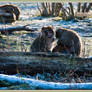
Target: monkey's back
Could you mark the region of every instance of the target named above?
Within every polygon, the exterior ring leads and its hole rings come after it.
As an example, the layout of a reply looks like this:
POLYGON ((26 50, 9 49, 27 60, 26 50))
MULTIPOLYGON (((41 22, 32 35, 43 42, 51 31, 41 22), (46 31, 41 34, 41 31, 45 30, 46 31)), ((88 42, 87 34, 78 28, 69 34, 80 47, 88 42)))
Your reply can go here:
POLYGON ((82 42, 80 37, 77 32, 76 32, 72 30, 68 29, 63 32, 61 37, 62 43, 66 45, 66 46, 70 46, 71 48, 72 42, 74 44, 75 52, 76 55, 79 56, 81 52, 82 48, 82 42))
POLYGON ((20 11, 18 7, 14 5, 10 4, 8 5, 2 5, 1 4, 0 9, 4 10, 9 13, 14 13, 16 17, 16 21, 17 20, 19 19, 20 11))

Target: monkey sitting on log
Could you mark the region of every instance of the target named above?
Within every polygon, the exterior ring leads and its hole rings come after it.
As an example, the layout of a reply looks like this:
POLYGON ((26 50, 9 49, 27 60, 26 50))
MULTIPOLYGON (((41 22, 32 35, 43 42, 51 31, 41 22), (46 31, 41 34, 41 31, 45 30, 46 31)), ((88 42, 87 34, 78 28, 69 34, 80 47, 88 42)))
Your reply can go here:
POLYGON ((53 47, 55 48, 51 51, 54 52, 60 52, 66 54, 71 54, 75 56, 80 56, 82 51, 82 42, 80 36, 78 35, 79 34, 74 31, 69 29, 61 28, 60 28, 56 30, 56 37, 58 40, 56 47, 53 47))
POLYGON ((51 52, 52 43, 54 42, 54 33, 53 28, 48 26, 49 27, 43 27, 41 30, 41 35, 38 36, 34 41, 31 46, 31 47, 30 51, 33 52, 51 52))

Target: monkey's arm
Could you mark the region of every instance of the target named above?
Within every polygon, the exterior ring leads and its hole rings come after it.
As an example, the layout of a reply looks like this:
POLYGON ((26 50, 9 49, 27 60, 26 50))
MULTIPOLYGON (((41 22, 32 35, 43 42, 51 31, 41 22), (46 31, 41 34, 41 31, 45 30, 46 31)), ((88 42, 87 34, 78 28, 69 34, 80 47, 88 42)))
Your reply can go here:
POLYGON ((40 50, 40 44, 39 39, 41 38, 37 37, 33 42, 30 49, 31 52, 39 52, 40 50))
POLYGON ((51 51, 54 52, 62 52, 62 50, 64 50, 63 46, 59 45, 58 45, 51 51))

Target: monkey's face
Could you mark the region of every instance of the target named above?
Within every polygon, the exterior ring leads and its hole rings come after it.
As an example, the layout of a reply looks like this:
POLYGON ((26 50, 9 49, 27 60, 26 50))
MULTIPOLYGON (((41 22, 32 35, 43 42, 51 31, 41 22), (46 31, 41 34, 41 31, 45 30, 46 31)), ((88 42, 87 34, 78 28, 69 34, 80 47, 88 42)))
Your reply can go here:
POLYGON ((42 30, 42 34, 46 39, 50 39, 54 38, 54 32, 52 28, 50 27, 43 27, 42 30))
POLYGON ((50 50, 52 46, 52 44, 54 41, 54 32, 52 28, 50 27, 43 27, 42 30, 42 36, 45 40, 45 45, 46 43, 47 49, 49 49, 50 50))

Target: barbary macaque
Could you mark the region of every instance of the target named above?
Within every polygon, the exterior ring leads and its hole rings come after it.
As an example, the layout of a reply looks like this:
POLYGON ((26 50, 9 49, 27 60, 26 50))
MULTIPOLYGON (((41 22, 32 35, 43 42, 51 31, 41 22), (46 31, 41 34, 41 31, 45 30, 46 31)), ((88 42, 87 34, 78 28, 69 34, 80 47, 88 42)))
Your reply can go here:
POLYGON ((1 5, 0 8, 0 13, 1 11, 0 18, 0 22, 3 23, 11 23, 19 19, 20 11, 18 7, 14 5, 10 4, 8 5, 1 5), (9 14, 10 14, 10 15, 9 16, 9 14))
POLYGON ((29 51, 34 52, 51 52, 52 43, 54 42, 54 32, 52 27, 48 26, 49 27, 42 27, 41 31, 41 35, 38 36, 34 41, 31 46, 31 50, 29 51))
POLYGON ((60 28, 56 30, 56 37, 58 40, 56 47, 51 51, 54 52, 60 52, 66 54, 71 54, 76 56, 80 56, 82 51, 82 42, 80 36, 78 35, 79 34, 74 31, 69 29, 61 28, 60 28))

